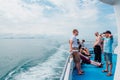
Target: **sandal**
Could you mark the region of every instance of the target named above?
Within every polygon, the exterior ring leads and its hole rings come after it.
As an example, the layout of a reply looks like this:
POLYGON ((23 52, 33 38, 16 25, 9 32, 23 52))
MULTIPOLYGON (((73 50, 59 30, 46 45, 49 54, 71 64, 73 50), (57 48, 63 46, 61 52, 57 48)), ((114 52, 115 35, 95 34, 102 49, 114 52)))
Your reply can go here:
POLYGON ((101 72, 108 72, 108 70, 104 70, 101 72))

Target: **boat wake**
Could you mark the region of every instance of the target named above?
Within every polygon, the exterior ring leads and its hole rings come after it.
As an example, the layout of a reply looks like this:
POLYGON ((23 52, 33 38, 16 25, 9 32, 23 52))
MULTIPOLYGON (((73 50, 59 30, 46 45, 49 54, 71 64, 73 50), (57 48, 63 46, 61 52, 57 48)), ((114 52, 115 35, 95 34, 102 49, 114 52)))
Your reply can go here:
POLYGON ((23 65, 18 69, 16 69, 10 72, 5 78, 5 80, 59 80, 60 77, 65 63, 66 62, 66 58, 68 55, 68 53, 63 50, 67 48, 67 45, 62 45, 58 48, 60 49, 57 49, 55 53, 50 52, 50 53, 47 54, 52 54, 52 55, 48 57, 48 58, 41 62, 39 62, 35 60, 27 63, 23 65), (35 62, 37 62, 36 65, 35 64, 34 66, 35 62))

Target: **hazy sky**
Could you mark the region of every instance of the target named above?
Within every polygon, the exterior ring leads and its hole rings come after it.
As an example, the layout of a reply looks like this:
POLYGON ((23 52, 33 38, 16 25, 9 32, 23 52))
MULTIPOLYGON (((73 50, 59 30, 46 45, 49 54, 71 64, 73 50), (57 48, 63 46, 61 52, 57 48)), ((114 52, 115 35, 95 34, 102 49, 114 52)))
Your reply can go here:
POLYGON ((97 0, 0 0, 0 33, 6 33, 25 34, 47 34, 51 35, 58 34, 62 35, 64 34, 66 35, 71 34, 72 29, 77 28, 79 31, 80 35, 85 35, 83 36, 92 35, 96 31, 102 32, 106 30, 111 30, 115 35, 116 33, 116 22, 115 18, 114 11, 113 7, 110 6, 102 3, 97 0))

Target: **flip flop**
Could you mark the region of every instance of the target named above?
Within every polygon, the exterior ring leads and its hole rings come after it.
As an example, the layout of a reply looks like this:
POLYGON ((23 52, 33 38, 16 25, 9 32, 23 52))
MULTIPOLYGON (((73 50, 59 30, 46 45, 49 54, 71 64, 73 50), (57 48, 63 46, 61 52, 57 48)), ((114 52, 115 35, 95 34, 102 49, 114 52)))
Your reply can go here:
POLYGON ((109 72, 107 70, 103 70, 102 72, 109 72))
POLYGON ((85 72, 81 70, 81 73, 83 73, 85 72))
POLYGON ((112 73, 108 73, 107 76, 112 76, 112 73))
POLYGON ((79 75, 83 75, 83 73, 81 72, 79 73, 77 74, 79 75))

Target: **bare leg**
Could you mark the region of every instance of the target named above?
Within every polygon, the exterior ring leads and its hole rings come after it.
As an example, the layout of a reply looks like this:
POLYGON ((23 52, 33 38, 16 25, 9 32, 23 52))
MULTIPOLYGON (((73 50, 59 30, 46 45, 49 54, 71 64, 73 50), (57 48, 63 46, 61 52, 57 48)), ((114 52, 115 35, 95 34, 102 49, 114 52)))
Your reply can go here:
POLYGON ((88 49, 87 48, 85 49, 88 54, 89 56, 90 54, 90 53, 88 49))
POLYGON ((76 63, 77 72, 78 71, 80 71, 80 67, 79 63, 76 63))
POLYGON ((87 55, 89 55, 89 53, 85 50, 82 51, 87 55))
POLYGON ((110 64, 110 73, 112 73, 112 64, 110 64))
POLYGON ((107 75, 107 76, 111 76, 112 74, 112 64, 108 65, 110 66, 110 70, 107 75))
POLYGON ((103 72, 108 72, 108 69, 109 65, 107 61, 106 64, 106 69, 104 70, 101 71, 103 72))
POLYGON ((94 60, 91 60, 91 64, 97 66, 101 66, 101 63, 93 61, 94 60))
POLYGON ((108 71, 108 66, 109 66, 107 62, 106 63, 106 71, 108 71))
POLYGON ((76 63, 76 67, 78 72, 78 74, 82 74, 80 67, 80 63, 76 63))

